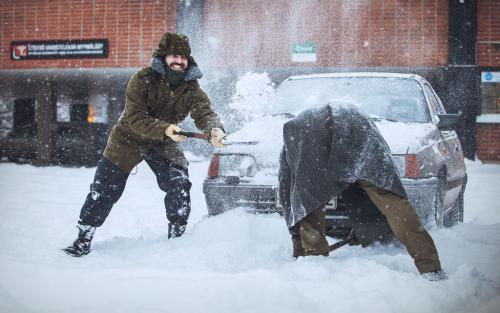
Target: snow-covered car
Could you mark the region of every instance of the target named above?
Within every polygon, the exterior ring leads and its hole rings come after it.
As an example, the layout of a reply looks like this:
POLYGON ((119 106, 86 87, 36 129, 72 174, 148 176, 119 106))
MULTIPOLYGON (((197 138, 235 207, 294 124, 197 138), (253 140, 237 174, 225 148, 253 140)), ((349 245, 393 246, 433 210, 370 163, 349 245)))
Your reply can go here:
MULTIPOLYGON (((467 178, 462 149, 453 127, 460 114, 447 114, 439 98, 429 83, 419 75, 387 73, 332 73, 289 77, 276 88, 276 93, 271 112, 251 121, 239 130, 228 136, 229 141, 256 141, 256 143, 227 146, 214 152, 203 187, 209 215, 215 215, 236 207, 246 207, 257 212, 280 212, 279 200, 277 194, 277 178, 279 154, 283 144, 282 125, 295 115, 306 109, 328 103, 343 105, 347 103, 353 105, 372 119, 389 146, 407 195, 425 224, 435 223, 439 226, 450 226, 463 219, 464 192, 467 178)), ((353 226, 342 204, 342 194, 337 199, 333 199, 326 207, 328 232, 353 226)))

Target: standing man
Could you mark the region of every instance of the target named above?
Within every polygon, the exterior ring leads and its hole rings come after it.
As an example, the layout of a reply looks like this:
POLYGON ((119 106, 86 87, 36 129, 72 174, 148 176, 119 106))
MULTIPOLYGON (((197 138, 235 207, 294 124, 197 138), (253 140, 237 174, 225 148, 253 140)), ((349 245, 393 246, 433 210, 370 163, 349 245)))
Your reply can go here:
POLYGON ((374 124, 354 107, 326 105, 322 107, 306 110, 283 126, 284 145, 280 158, 279 182, 280 196, 288 228, 292 236, 294 256, 329 255, 329 246, 326 240, 326 228, 324 206, 331 199, 352 185, 365 191, 371 201, 385 217, 393 233, 405 246, 420 273, 436 273, 436 276, 444 277, 434 242, 422 225, 418 216, 408 200, 392 158, 390 150, 374 124))
POLYGON ((145 160, 156 176, 159 188, 166 193, 164 201, 168 222, 168 238, 180 237, 185 230, 190 212, 190 193, 191 183, 188 177, 188 163, 178 142, 183 141, 187 137, 176 134, 182 130, 178 125, 190 114, 198 128, 211 136, 211 143, 216 147, 221 147, 225 135, 217 114, 212 111, 210 100, 196 81, 203 76, 194 59, 190 56, 191 50, 188 38, 182 34, 166 33, 161 39, 158 48, 154 51, 150 66, 141 70, 132 76, 127 87, 125 108, 109 136, 103 158, 98 163, 94 179, 80 213, 78 224, 79 233, 75 242, 64 250, 68 255, 79 257, 89 253, 91 241, 97 227, 101 226, 122 194, 129 174, 136 165, 145 160))

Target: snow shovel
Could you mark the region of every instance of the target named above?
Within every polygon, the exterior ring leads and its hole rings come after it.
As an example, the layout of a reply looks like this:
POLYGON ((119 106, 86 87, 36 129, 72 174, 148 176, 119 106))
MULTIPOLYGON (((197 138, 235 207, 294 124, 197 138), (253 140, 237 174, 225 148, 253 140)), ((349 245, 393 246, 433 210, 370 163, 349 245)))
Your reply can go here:
MULTIPOLYGON (((206 134, 193 132, 187 132, 181 131, 174 134, 185 136, 189 138, 194 138, 209 141, 211 136, 206 134)), ((232 145, 255 145, 259 142, 257 141, 249 141, 233 142, 229 142, 223 141, 223 145, 225 146, 232 145)))
POLYGON ((359 242, 355 235, 353 230, 352 229, 348 237, 347 238, 340 241, 329 246, 329 252, 331 252, 345 245, 358 245, 359 243, 359 242))

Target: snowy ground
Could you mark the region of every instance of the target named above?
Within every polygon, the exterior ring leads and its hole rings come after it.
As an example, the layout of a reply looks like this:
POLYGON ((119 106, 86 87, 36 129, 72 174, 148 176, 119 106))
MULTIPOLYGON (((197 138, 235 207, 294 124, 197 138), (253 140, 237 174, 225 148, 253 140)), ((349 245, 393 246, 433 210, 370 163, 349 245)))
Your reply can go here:
POLYGON ((182 238, 167 240, 162 194, 157 187, 153 174, 144 163, 139 166, 137 174, 130 177, 123 197, 114 208, 106 223, 97 231, 91 254, 81 259, 68 257, 60 249, 71 243, 76 234, 75 225, 80 208, 95 170, 53 167, 38 168, 27 165, 0 164, 0 312, 121 312, 214 312, 218 313, 229 312, 419 312, 500 312, 500 205, 497 198, 500 181, 500 165, 484 165, 477 162, 468 162, 469 184, 465 198, 465 222, 452 228, 431 231, 450 279, 440 282, 431 282, 419 277, 409 256, 401 248, 387 246, 370 248, 344 247, 329 257, 291 258, 291 245, 284 221, 277 215, 255 216, 238 209, 214 218, 207 218, 201 183, 209 163, 205 162, 191 163, 193 210, 187 233, 182 238))

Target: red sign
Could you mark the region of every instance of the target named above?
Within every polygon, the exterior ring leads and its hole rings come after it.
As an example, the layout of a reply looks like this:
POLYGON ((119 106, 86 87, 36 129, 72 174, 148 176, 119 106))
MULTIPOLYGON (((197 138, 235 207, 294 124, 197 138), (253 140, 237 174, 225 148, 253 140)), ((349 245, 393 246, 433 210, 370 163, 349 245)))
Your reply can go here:
POLYGON ((12 57, 14 60, 18 60, 22 58, 24 58, 28 56, 28 46, 26 45, 13 45, 12 48, 12 57))

